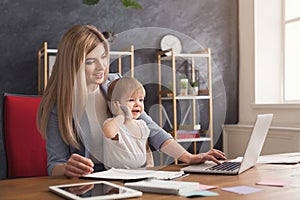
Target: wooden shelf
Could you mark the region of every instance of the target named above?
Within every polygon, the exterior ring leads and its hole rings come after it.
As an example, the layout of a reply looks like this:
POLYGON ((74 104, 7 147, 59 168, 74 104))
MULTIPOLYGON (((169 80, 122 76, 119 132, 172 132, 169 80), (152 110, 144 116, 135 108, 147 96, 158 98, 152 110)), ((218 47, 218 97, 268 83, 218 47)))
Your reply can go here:
POLYGON ((171 134, 179 142, 194 142, 194 153, 198 152, 196 148, 197 147, 196 142, 210 142, 210 147, 213 148, 213 128, 212 95, 211 93, 212 89, 212 81, 211 58, 211 54, 210 47, 196 52, 188 53, 176 53, 171 49, 163 51, 158 51, 158 87, 160 110, 160 126, 163 127, 162 121, 162 115, 166 116, 168 122, 173 130, 171 134), (191 60, 191 76, 189 81, 196 81, 195 74, 195 63, 199 61, 199 59, 205 59, 207 68, 207 89, 199 90, 197 96, 193 95, 177 95, 177 81, 178 77, 176 65, 176 60, 180 59, 186 59, 191 60), (178 101, 191 101, 187 110, 180 124, 194 126, 199 124, 197 117, 196 104, 197 100, 208 100, 208 112, 209 126, 208 130, 199 130, 200 137, 182 138, 178 138, 177 129, 179 125, 177 123, 177 105, 178 101), (172 61, 166 64, 170 66, 172 73, 168 75, 171 76, 172 84, 171 88, 163 89, 162 84, 163 75, 165 79, 166 74, 162 75, 162 61, 172 61), (167 112, 162 105, 164 101, 172 101, 173 108, 167 112), (187 115, 192 115, 192 124, 184 124, 187 115), (171 121, 168 116, 168 112, 173 113, 173 118, 171 121), (167 56, 166 53, 170 53, 167 56))
MULTIPOLYGON (((207 58, 210 56, 207 53, 203 54, 186 53, 174 53, 174 56, 184 58, 207 58)), ((161 57, 161 59, 166 60, 171 60, 172 58, 172 56, 165 55, 161 57)))
POLYGON ((176 139, 177 142, 210 142, 211 140, 211 138, 207 137, 200 137, 198 138, 190 138, 180 139, 176 139))
MULTIPOLYGON (((188 95, 186 96, 179 96, 173 97, 177 100, 195 100, 206 99, 210 99, 210 96, 205 95, 201 95, 195 96, 188 95)), ((161 97, 162 100, 173 100, 173 99, 172 95, 171 97, 161 97)))
POLYGON ((110 51, 109 53, 111 57, 115 57, 116 55, 116 57, 121 56, 126 56, 130 55, 128 56, 132 55, 132 52, 130 51, 110 51))

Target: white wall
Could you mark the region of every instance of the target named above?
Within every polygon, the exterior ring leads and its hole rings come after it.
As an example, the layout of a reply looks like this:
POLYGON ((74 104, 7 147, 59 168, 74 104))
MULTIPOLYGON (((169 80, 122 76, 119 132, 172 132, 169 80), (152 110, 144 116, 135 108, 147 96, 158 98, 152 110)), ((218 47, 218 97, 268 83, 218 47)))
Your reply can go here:
MULTIPOLYGON (((246 124, 254 122, 256 114, 270 112, 274 113, 273 125, 281 126, 296 127, 300 127, 300 105, 281 105, 275 104, 267 106, 268 105, 255 105, 254 102, 255 97, 254 96, 255 92, 254 87, 255 84, 254 79, 254 71, 255 67, 254 65, 255 61, 254 52, 254 0, 239 0, 239 45, 240 49, 239 54, 239 71, 240 69, 239 78, 239 123, 246 123, 246 124)), ((271 70, 266 76, 272 76, 271 70)), ((266 54, 269 52, 265 52, 266 54)))
MULTIPOLYGON (((270 131, 264 148, 265 148, 264 152, 268 153, 272 153, 296 151, 300 151, 300 146, 298 138, 300 138, 300 105, 281 105, 277 104, 267 105, 255 105, 255 87, 254 89, 255 81, 254 77, 255 71, 255 54, 254 50, 255 46, 254 36, 254 0, 239 0, 239 79, 239 123, 236 125, 224 125, 224 150, 229 157, 241 154, 244 150, 244 145, 248 138, 251 131, 247 125, 252 126, 258 113, 274 113, 274 116, 270 131), (279 139, 281 138, 285 138, 284 140, 279 139)), ((271 70, 266 76, 272 76, 271 70)))

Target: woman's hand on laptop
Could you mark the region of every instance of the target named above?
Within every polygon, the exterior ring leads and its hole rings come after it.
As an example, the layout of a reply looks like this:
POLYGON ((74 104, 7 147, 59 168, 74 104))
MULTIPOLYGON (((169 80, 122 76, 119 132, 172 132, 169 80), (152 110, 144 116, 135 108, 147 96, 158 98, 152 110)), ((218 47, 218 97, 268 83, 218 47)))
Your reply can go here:
POLYGON ((214 162, 218 164, 220 164, 220 160, 224 160, 226 159, 225 154, 221 151, 216 149, 212 149, 205 153, 193 154, 192 154, 187 151, 177 142, 173 139, 168 139, 170 140, 167 140, 162 144, 161 151, 172 157, 188 164, 193 164, 202 163, 209 160, 214 162))
POLYGON ((192 155, 190 162, 187 164, 191 164, 202 163, 206 161, 212 161, 218 164, 220 164, 220 161, 218 160, 224 160, 226 159, 225 154, 221 151, 216 149, 212 149, 205 153, 201 153, 194 155, 192 155))

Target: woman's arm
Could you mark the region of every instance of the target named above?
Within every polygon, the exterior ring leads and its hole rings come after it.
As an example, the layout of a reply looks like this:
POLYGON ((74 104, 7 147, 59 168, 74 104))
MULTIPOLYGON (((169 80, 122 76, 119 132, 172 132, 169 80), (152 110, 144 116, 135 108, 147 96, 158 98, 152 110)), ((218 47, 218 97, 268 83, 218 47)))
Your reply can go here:
POLYGON ((54 107, 50 114, 47 128, 46 147, 48 158, 47 169, 48 167, 48 174, 53 176, 64 175, 71 177, 79 177, 85 174, 91 173, 93 170, 93 163, 90 159, 83 157, 84 153, 71 147, 64 142, 61 136, 58 126, 58 119, 56 109, 56 107, 54 107))
POLYGON ((147 159, 146 163, 146 167, 153 167, 154 165, 153 157, 152 152, 149 145, 148 144, 147 142, 146 147, 146 159, 147 159))
POLYGON ((221 163, 219 161, 220 158, 221 160, 226 159, 226 158, 223 152, 215 149, 212 149, 206 153, 192 154, 185 150, 177 141, 173 139, 173 137, 164 130, 161 128, 144 112, 139 119, 143 119, 146 123, 150 130, 149 143, 157 149, 159 149, 168 155, 172 157, 188 164, 192 164, 204 162, 208 160, 210 160, 217 163, 221 163))
POLYGON ((146 122, 147 125, 150 130, 150 134, 148 140, 150 145, 157 149, 157 150, 161 148, 162 144, 168 140, 169 139, 173 139, 173 137, 163 129, 156 124, 152 119, 150 116, 148 116, 144 111, 139 118, 140 119, 146 122))
MULTIPOLYGON (((55 167, 58 166, 62 165, 67 162, 67 161, 71 155, 70 150, 70 146, 66 144, 65 143, 62 138, 59 129, 57 112, 56 107, 55 105, 50 114, 47 128, 46 147, 48 159, 47 163, 48 175, 54 175, 53 172, 55 167)), ((62 172, 60 173, 55 173, 55 175, 63 175, 63 169, 62 171, 60 166, 56 171, 57 172, 62 172)))
POLYGON ((215 149, 212 149, 206 153, 192 154, 185 150, 178 142, 173 139, 168 139, 170 140, 165 141, 162 146, 161 149, 163 152, 172 157, 188 164, 192 164, 201 163, 206 161, 209 160, 219 164, 221 162, 218 160, 222 160, 226 159, 226 158, 223 152, 215 149))

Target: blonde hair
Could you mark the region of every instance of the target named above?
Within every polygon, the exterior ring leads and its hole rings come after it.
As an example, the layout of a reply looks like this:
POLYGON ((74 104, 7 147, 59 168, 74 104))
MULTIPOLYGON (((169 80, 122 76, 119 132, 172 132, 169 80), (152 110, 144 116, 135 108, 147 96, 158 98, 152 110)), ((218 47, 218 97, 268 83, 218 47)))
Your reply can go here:
MULTIPOLYGON (((83 111, 85 106, 87 97, 86 85, 84 72, 86 55, 92 51, 95 47, 101 43, 103 43, 107 56, 109 53, 109 45, 107 41, 100 31, 96 27, 89 25, 75 25, 65 32, 59 44, 55 62, 51 76, 44 92, 42 101, 39 108, 37 116, 37 122, 38 128, 45 139, 47 136, 47 129, 50 113, 56 104, 57 111, 59 130, 63 140, 67 144, 77 148, 79 147, 79 141, 73 123, 74 101, 78 101, 83 111), (74 99, 74 94, 76 91, 76 98, 74 99)), ((105 74, 106 79, 108 76, 109 68, 107 67, 105 74)))
POLYGON ((110 85, 108 88, 108 100, 111 101, 119 101, 123 98, 129 98, 134 94, 138 92, 142 92, 142 93, 145 97, 145 90, 143 86, 137 79, 130 77, 122 77, 122 78, 114 80, 110 85))

